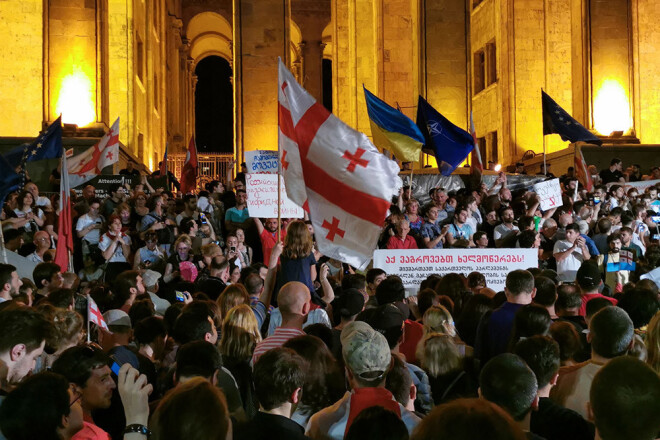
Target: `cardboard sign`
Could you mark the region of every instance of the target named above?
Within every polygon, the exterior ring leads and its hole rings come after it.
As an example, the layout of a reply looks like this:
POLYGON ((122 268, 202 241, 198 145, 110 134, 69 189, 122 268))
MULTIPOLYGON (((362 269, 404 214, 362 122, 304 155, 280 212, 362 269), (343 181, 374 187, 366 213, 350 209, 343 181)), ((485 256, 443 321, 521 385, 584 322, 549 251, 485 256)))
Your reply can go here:
POLYGON ((278 155, 278 151, 266 150, 257 150, 253 151, 245 151, 245 158, 247 169, 249 173, 277 173, 279 164, 278 155))
POLYGON ((538 267, 538 249, 528 249, 514 248, 512 249, 448 249, 434 250, 430 249, 420 250, 375 250, 373 267, 382 269, 389 275, 398 275, 402 279, 408 295, 415 295, 419 288, 420 283, 431 274, 438 274, 443 276, 449 273, 461 273, 467 276, 471 272, 476 271, 482 273, 486 279, 486 286, 496 291, 504 290, 507 273, 517 269, 526 269, 532 267, 538 267))
MULTIPOLYGON (((278 216, 278 198, 277 191, 279 174, 246 174, 246 181, 247 203, 249 209, 250 217, 271 218, 278 216)), ((281 182, 280 201, 279 209, 281 217, 286 218, 303 218, 303 209, 290 200, 287 196, 283 178, 281 182)))
POLYGON ((562 193, 559 181, 559 178, 536 183, 533 187, 533 191, 540 197, 540 209, 544 211, 562 206, 563 205, 562 198, 562 193))

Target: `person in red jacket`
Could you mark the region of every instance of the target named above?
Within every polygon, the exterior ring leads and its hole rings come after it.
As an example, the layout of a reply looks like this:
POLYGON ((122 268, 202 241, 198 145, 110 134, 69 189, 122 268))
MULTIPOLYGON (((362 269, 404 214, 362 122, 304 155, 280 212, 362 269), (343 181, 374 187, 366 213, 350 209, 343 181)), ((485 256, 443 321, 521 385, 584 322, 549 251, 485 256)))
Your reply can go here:
POLYGON ((410 231, 410 226, 408 221, 404 219, 399 221, 396 226, 397 234, 390 237, 386 245, 387 249, 418 249, 416 241, 412 236, 408 235, 410 231))

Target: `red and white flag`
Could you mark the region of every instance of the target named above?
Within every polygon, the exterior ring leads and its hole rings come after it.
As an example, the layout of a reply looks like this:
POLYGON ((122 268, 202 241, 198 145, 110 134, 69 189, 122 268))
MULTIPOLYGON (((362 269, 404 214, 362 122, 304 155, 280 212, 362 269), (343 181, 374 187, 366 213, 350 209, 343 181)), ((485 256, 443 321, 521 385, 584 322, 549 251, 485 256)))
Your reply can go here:
POLYGON ((87 311, 88 313, 88 321, 97 325, 97 326, 106 330, 109 330, 108 326, 103 317, 103 316, 94 300, 93 300, 91 296, 87 295, 88 303, 87 311))
POLYGON ((309 212, 319 250, 323 254, 363 269, 368 265, 376 245, 393 196, 398 193, 401 183, 397 164, 380 153, 363 133, 358 132, 344 123, 317 102, 296 81, 279 59, 279 143, 281 172, 284 177, 289 198, 309 212))
POLYGON ((198 166, 196 144, 193 135, 190 140, 189 146, 184 164, 182 169, 181 182, 181 190, 184 195, 190 192, 194 192, 197 186, 197 172, 198 166))
POLYGON ((470 118, 470 132, 474 142, 474 147, 471 153, 471 159, 470 164, 472 169, 479 172, 479 173, 483 173, 483 164, 480 150, 478 140, 476 136, 476 131, 474 123, 473 115, 471 111, 470 118))
MULTIPOLYGON (((58 236, 55 259, 54 262, 60 266, 63 273, 71 268, 70 263, 70 256, 73 252, 73 232, 70 193, 69 173, 65 172, 61 174, 60 189, 60 209, 57 235, 58 236)), ((67 170, 67 155, 63 154, 61 159, 62 163, 61 170, 67 170)))
POLYGON ((82 153, 72 157, 68 164, 69 182, 72 187, 78 186, 90 180, 100 174, 102 169, 117 162, 119 158, 119 118, 117 118, 110 129, 100 140, 97 144, 82 153))
POLYGON ((578 180, 584 187, 588 192, 593 192, 593 182, 583 155, 581 149, 576 146, 576 151, 574 157, 574 167, 578 180))

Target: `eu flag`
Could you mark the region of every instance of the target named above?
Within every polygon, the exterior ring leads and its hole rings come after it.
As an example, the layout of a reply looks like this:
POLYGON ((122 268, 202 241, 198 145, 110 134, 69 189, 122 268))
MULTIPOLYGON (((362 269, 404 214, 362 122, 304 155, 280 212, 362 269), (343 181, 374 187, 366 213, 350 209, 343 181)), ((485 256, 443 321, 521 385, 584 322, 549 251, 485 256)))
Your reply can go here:
POLYGON ((542 89, 543 126, 543 135, 555 134, 559 134, 562 140, 573 142, 583 141, 591 144, 602 145, 602 140, 588 130, 573 118, 548 95, 542 89))
POLYGON ((437 161, 439 169, 442 175, 447 176, 451 174, 467 157, 474 148, 474 140, 470 133, 456 126, 434 109, 423 97, 419 96, 417 116, 417 125, 423 134, 425 139, 425 147, 423 151, 428 154, 434 155, 437 161))
POLYGON ((62 136, 61 115, 57 120, 52 123, 45 132, 39 135, 37 139, 30 144, 25 144, 14 149, 5 154, 5 158, 9 164, 15 167, 23 165, 27 162, 38 161, 38 160, 59 158, 62 154, 62 136))

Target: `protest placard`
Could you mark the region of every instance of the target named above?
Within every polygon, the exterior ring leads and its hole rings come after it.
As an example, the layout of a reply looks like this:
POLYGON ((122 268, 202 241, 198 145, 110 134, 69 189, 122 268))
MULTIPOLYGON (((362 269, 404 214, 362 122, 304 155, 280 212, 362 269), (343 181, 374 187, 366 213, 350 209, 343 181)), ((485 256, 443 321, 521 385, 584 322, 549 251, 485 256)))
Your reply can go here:
POLYGON ((382 269, 389 275, 398 275, 402 279, 408 295, 415 295, 419 288, 420 283, 431 274, 438 274, 442 276, 451 273, 461 273, 467 276, 471 272, 476 271, 482 273, 486 279, 486 286, 496 291, 504 290, 507 273, 517 269, 525 269, 538 266, 538 254, 537 249, 529 249, 513 248, 511 249, 450 249, 434 250, 430 249, 418 250, 375 250, 373 267, 382 269))
MULTIPOLYGON (((278 207, 277 184, 278 174, 246 174, 246 181, 247 203, 249 209, 250 217, 269 218, 278 217, 278 207)), ((287 196, 284 181, 281 181, 280 202, 280 215, 284 218, 303 218, 303 209, 290 200, 287 196)))
POLYGON ((540 197, 540 209, 544 211, 562 206, 563 205, 562 198, 562 193, 559 181, 559 178, 536 183, 533 186, 533 191, 540 197))
POLYGON ((245 151, 245 157, 246 165, 249 173, 278 173, 278 151, 266 150, 255 150, 253 151, 245 151))

